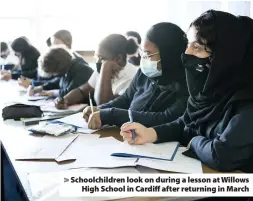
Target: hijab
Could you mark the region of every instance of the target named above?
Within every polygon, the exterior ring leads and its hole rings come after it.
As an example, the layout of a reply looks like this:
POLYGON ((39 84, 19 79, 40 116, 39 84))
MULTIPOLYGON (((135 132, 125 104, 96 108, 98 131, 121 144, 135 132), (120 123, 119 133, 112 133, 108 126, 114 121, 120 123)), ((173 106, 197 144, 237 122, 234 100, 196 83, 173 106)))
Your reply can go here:
MULTIPOLYGON (((201 15, 200 17, 207 15, 211 16, 214 20, 214 27, 216 31, 215 42, 212 48, 212 53, 210 59, 210 66, 209 71, 205 80, 200 81, 203 86, 202 92, 196 97, 189 96, 186 113, 184 117, 185 124, 189 127, 194 128, 198 128, 201 130, 208 122, 220 120, 224 114, 225 111, 230 104, 237 104, 246 101, 253 101, 253 95, 252 91, 253 87, 253 20, 247 17, 237 17, 228 13, 219 11, 209 10, 201 15)), ((187 84, 189 89, 193 88, 193 83, 187 79, 187 84)), ((189 73, 186 69, 186 74, 189 73)))
POLYGON ((165 86, 177 82, 184 84, 185 82, 185 75, 184 68, 181 61, 180 56, 185 50, 187 45, 187 41, 185 39, 185 34, 177 25, 166 22, 162 22, 164 23, 159 23, 152 26, 148 31, 146 35, 146 39, 153 43, 158 47, 161 61, 162 75, 158 77, 149 79, 155 79, 159 85, 165 86))

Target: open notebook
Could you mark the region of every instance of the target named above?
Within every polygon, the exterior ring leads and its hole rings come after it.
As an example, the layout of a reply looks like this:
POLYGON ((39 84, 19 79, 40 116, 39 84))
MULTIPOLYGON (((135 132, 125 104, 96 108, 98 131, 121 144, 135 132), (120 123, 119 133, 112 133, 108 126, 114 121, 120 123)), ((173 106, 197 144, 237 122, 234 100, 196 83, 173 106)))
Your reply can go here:
POLYGON ((166 160, 171 161, 173 160, 178 148, 179 148, 180 144, 179 142, 170 142, 158 144, 149 143, 142 145, 130 145, 126 142, 122 142, 122 143, 114 148, 114 152, 110 155, 113 156, 121 157, 140 158, 145 158, 162 160, 166 160))

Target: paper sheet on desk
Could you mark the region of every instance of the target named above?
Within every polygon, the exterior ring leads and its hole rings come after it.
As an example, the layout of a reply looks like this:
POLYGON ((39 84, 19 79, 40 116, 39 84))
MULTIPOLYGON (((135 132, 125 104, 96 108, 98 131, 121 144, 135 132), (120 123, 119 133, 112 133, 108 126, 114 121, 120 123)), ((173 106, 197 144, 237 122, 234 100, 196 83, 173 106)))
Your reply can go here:
POLYGON ((66 109, 62 110, 57 109, 55 106, 54 102, 52 100, 52 102, 48 104, 41 107, 41 110, 47 112, 62 113, 67 113, 71 114, 79 112, 83 110, 87 104, 79 104, 70 106, 66 109))
POLYGON ((76 156, 79 151, 83 149, 81 148, 84 146, 88 146, 97 142, 100 135, 96 134, 91 134, 93 135, 79 135, 68 147, 56 160, 58 162, 60 162, 68 160, 73 160, 77 158, 76 156))
POLYGON ((37 159, 35 160, 42 159, 51 159, 53 160, 60 156, 60 155, 78 136, 79 135, 69 134, 68 135, 58 136, 59 137, 50 136, 46 135, 41 138, 37 139, 35 143, 34 141, 31 143, 20 152, 15 158, 17 161, 17 159, 22 160, 28 160, 37 159))
POLYGON ((83 169, 71 170, 57 172, 41 173, 29 173, 28 177, 30 188, 34 201, 88 201, 96 201, 109 200, 122 198, 124 197, 116 197, 112 198, 108 197, 109 198, 102 197, 94 198, 88 197, 90 198, 67 198, 59 197, 58 189, 61 182, 61 174, 67 172, 83 172, 91 174, 103 174, 108 173, 106 174, 115 173, 120 173, 124 174, 129 173, 134 173, 138 174, 140 172, 133 168, 126 168, 108 169, 86 168, 81 168, 83 169))
POLYGON ((153 159, 142 159, 144 158, 139 159, 137 164, 140 165, 160 170, 175 172, 186 173, 203 173, 202 169, 202 165, 200 161, 192 158, 187 157, 182 154, 187 149, 184 147, 179 147, 178 151, 177 152, 173 161, 151 160, 153 159))
POLYGON ((109 138, 101 138, 95 141, 95 143, 91 143, 90 145, 83 146, 79 148, 77 152, 74 148, 72 153, 75 153, 76 160, 72 163, 68 164, 63 164, 64 168, 69 169, 87 167, 109 168, 121 167, 125 167, 129 166, 132 167, 136 166, 136 158, 131 158, 115 157, 111 156, 111 153, 113 153, 115 145, 117 145, 121 144, 121 142, 112 137, 107 137, 109 138))

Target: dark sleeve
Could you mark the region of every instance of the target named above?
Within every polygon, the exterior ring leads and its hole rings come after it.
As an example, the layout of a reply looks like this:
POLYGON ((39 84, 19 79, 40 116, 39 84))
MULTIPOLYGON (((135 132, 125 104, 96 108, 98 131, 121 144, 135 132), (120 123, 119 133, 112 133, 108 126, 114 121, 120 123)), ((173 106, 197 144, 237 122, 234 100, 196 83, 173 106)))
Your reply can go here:
POLYGON ((217 138, 209 139, 203 136, 197 136, 193 138, 190 148, 202 162, 206 164, 210 167, 215 169, 219 171, 231 171, 241 169, 245 162, 249 160, 253 153, 253 146, 252 148, 253 140, 252 136, 253 130, 253 126, 252 122, 253 116, 253 108, 251 108, 240 112, 232 118, 222 134, 218 134, 217 138))
MULTIPOLYGON (((113 100, 112 100, 107 103, 103 104, 99 106, 98 106, 100 110, 100 113, 104 111, 107 113, 106 110, 102 110, 102 109, 113 108, 129 109, 131 102, 133 99, 134 95, 136 91, 136 86, 138 79, 140 75, 141 74, 137 72, 137 73, 133 79, 130 85, 125 92, 125 93, 118 97, 113 100)), ((105 113, 104 117, 106 115, 105 113)))
POLYGON ((60 77, 56 77, 51 80, 44 82, 43 86, 42 84, 43 90, 48 90, 59 89, 59 85, 61 77, 60 79, 60 77))
MULTIPOLYGON (((172 105, 163 112, 148 112, 136 111, 132 111, 133 119, 134 122, 137 122, 143 124, 144 126, 149 127, 164 124, 168 122, 171 122, 175 120, 182 115, 185 110, 188 97, 181 97, 183 98, 179 99, 172 105)), ((120 109, 116 108, 112 108, 104 109, 100 110, 100 115, 103 125, 107 124, 120 126, 124 123, 129 121, 128 111, 124 109, 120 109)))
POLYGON ((157 139, 156 143, 161 143, 165 142, 176 141, 180 142, 182 137, 184 133, 184 129, 185 125, 182 119, 184 117, 179 117, 178 119, 172 122, 165 124, 153 127, 157 134, 157 139))
POLYGON ((21 75, 21 70, 15 70, 11 72, 12 78, 12 79, 17 80, 21 75))
POLYGON ((32 80, 32 85, 35 86, 40 86, 49 81, 51 80, 32 80))
MULTIPOLYGON (((93 72, 93 70, 89 67, 88 66, 84 68, 83 67, 77 72, 73 72, 76 74, 72 76, 74 77, 73 78, 69 83, 66 88, 60 88, 59 94, 62 98, 64 96, 72 90, 77 88, 84 84, 84 83, 88 82, 89 79, 93 72)), ((83 65, 85 64, 80 64, 83 65)))
POLYGON ((112 100, 105 104, 98 106, 100 110, 100 117, 103 125, 119 125, 119 126, 128 121, 129 121, 128 115, 126 109, 129 109, 132 100, 136 91, 136 83, 140 74, 137 73, 132 81, 130 85, 125 92, 125 93, 118 97, 113 100, 112 100))

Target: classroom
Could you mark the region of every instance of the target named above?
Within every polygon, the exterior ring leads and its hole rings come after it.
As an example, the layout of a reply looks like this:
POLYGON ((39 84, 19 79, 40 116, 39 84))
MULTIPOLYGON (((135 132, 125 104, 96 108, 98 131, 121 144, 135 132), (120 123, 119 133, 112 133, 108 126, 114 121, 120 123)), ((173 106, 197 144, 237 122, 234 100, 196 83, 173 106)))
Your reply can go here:
POLYGON ((4 28, 0 35, 0 90, 1 94, 0 105, 2 116, 0 120, 1 168, 1 201, 103 201, 107 200, 126 201, 181 201, 235 200, 248 201, 253 200, 253 125, 251 121, 253 117, 253 2, 248 0, 96 0, 8 0, 1 3, 0 23, 4 28))

